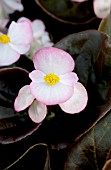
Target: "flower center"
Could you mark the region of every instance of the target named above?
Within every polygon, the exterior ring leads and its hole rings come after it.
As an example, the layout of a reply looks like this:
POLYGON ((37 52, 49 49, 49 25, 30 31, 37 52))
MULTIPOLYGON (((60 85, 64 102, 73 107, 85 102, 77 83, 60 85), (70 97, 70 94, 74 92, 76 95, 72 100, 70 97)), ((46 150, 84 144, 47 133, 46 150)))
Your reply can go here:
POLYGON ((0 43, 5 44, 9 42, 10 42, 10 40, 9 36, 5 35, 7 34, 4 34, 0 35, 0 43))
POLYGON ((51 74, 48 74, 45 76, 44 77, 45 82, 51 86, 52 86, 58 83, 60 79, 59 76, 58 76, 53 73, 49 73, 51 74))

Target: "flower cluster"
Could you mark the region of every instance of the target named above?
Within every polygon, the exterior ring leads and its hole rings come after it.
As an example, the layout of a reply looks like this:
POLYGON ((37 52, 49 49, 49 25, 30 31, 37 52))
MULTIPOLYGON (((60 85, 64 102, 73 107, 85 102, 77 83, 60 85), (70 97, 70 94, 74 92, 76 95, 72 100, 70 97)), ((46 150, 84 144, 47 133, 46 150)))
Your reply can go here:
POLYGON ((33 21, 32 21, 25 17, 20 17, 22 18, 19 18, 18 22, 23 21, 29 21, 32 28, 33 34, 33 40, 32 40, 30 48, 28 52, 27 53, 27 57, 32 60, 33 60, 34 54, 36 52, 40 49, 44 47, 46 47, 53 46, 53 42, 51 42, 49 35, 50 34, 46 31, 45 30, 45 26, 42 20, 38 19, 37 19, 33 21))
POLYGON ((47 48, 43 48, 35 53, 34 60, 33 59, 35 70, 30 73, 29 72, 29 76, 32 81, 30 85, 27 85, 21 88, 16 99, 15 100, 14 106, 16 111, 21 111, 29 107, 29 115, 32 120, 37 123, 41 122, 45 117, 47 113, 47 109, 46 106, 59 104, 59 105, 64 112, 72 114, 77 113, 83 110, 85 107, 87 103, 88 98, 86 90, 84 86, 79 82, 78 81, 78 77, 76 73, 72 72, 74 69, 75 64, 74 61, 70 55, 66 52, 60 49, 59 49, 52 47, 45 47, 47 48))
POLYGON ((0 66, 6 66, 11 64, 15 62, 19 59, 21 54, 24 54, 29 50, 31 42, 32 42, 32 29, 29 22, 27 21, 22 21, 18 23, 17 23, 13 21, 12 22, 9 27, 7 34, 2 34, 4 33, 0 32, 0 66))
MULTIPOLYGON (((85 88, 79 81, 77 74, 73 72, 75 65, 73 58, 68 53, 63 50, 53 47, 53 42, 51 42, 48 32, 45 29, 45 25, 41 20, 37 19, 33 21, 25 17, 22 17, 17 20, 17 22, 13 21, 10 24, 6 34, 1 32, 0 33, 0 66, 7 66, 14 63, 19 59, 21 54, 24 54, 32 60, 35 68, 35 70, 28 74, 30 79, 31 79, 31 83, 22 87, 19 91, 18 95, 15 100, 14 105, 15 110, 18 112, 22 111, 28 107, 29 107, 28 113, 30 118, 36 123, 40 123, 46 117, 47 113, 47 106, 55 105, 59 105, 64 112, 72 114, 77 113, 81 111, 86 107, 88 98, 87 92, 85 88)), ((8 21, 8 15, 16 10, 22 11, 23 7, 20 0, 0 0, 0 8, 2 8, 0 16, 0 24, 2 28, 6 28, 5 27, 8 21)))
MULTIPOLYGON (((111 0, 94 0, 93 4, 94 10, 95 13, 98 18, 105 18, 109 15, 111 6, 111 0)), ((70 1, 79 2, 83 2, 88 0, 72 0, 70 1)))

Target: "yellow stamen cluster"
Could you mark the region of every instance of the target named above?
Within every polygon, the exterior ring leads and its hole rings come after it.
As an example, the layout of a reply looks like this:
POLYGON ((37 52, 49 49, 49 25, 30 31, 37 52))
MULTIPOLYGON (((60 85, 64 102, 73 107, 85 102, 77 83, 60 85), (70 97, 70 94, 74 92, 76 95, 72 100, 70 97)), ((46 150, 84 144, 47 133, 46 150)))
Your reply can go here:
POLYGON ((52 86, 58 83, 60 79, 59 76, 58 76, 53 73, 49 73, 51 74, 48 74, 45 76, 44 77, 45 82, 51 86, 52 86))
POLYGON ((9 43, 10 41, 9 35, 8 37, 6 34, 2 34, 1 36, 0 34, 0 43, 5 44, 9 43))

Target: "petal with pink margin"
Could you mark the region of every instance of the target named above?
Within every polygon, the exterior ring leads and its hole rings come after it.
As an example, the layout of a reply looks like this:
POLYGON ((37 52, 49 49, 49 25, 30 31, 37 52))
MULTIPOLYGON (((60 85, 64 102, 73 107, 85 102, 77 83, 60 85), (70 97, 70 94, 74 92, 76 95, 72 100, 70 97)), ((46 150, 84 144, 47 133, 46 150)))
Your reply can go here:
MULTIPOLYGON (((19 53, 21 54, 22 53, 21 49, 21 45, 22 47, 23 45, 22 50, 24 46, 25 49, 27 45, 28 46, 30 44, 31 44, 33 36, 32 32, 32 28, 30 22, 26 20, 24 20, 22 21, 17 23, 13 21, 12 22, 9 27, 8 32, 8 36, 10 37, 10 41, 11 47, 19 53), (20 50, 19 48, 20 46, 20 50)), ((26 50, 25 52, 27 52, 26 50)), ((29 50, 29 47, 28 48, 29 50)))
POLYGON ((66 101, 73 95, 74 90, 73 86, 64 85, 64 84, 58 82, 58 83, 52 86, 48 85, 45 81, 42 83, 31 82, 30 87, 32 95, 39 101, 44 104, 47 105, 54 105, 65 102, 66 101))
POLYGON ((21 111, 25 109, 29 106, 31 105, 34 100, 35 99, 33 95, 31 94, 29 85, 26 85, 22 87, 19 91, 18 95, 15 100, 14 105, 14 107, 17 112, 21 111))
POLYGON ((75 63, 74 62, 73 58, 66 52, 60 49, 53 47, 46 47, 41 49, 35 53, 34 60, 33 59, 34 63, 35 69, 39 70, 45 73, 46 74, 53 73, 57 75, 61 75, 66 73, 69 72, 73 71, 75 63))
POLYGON ((45 119, 43 118, 45 118, 47 113, 47 109, 46 105, 45 105, 41 103, 36 100, 35 100, 29 108, 29 112, 28 110, 29 116, 33 122, 38 123, 39 123, 45 119))
POLYGON ((5 66, 10 65, 15 62, 20 58, 20 54, 18 53, 9 46, 9 44, 4 44, 0 43, 0 66, 5 66))
POLYGON ((74 93, 72 97, 64 103, 60 104, 59 105, 64 112, 72 114, 77 113, 78 113, 83 110, 86 106, 87 105, 88 97, 87 92, 85 88, 81 83, 77 82, 74 86, 74 93))

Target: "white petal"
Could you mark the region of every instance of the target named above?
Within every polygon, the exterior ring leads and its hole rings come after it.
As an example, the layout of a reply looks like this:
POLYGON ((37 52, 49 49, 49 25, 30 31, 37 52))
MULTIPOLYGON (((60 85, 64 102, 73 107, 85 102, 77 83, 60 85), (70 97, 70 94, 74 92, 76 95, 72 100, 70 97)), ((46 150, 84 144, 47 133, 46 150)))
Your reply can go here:
POLYGON ((61 83, 57 83, 56 85, 52 86, 51 86, 44 82, 45 83, 40 83, 32 82, 30 85, 31 92, 37 100, 46 105, 53 105, 65 102, 67 100, 73 95, 74 88, 71 86, 64 85, 61 83))
POLYGON ((27 50, 28 50, 30 46, 29 46, 32 41, 32 30, 31 25, 29 21, 24 20, 24 21, 19 22, 17 23, 13 21, 12 22, 10 25, 9 29, 8 30, 8 36, 10 37, 11 41, 10 43, 12 48, 14 49, 21 54, 23 53, 23 49, 24 47, 24 51, 27 52, 27 50))
POLYGON ((45 30, 45 26, 43 22, 41 20, 37 19, 32 22, 32 26, 33 34, 34 38, 38 38, 42 36, 43 35, 45 30))
POLYGON ((60 104, 59 104, 61 108, 64 112, 72 114, 77 113, 78 113, 84 109, 86 107, 88 98, 86 89, 84 87, 81 83, 77 82, 74 87, 74 93, 72 97, 64 103, 60 104))
POLYGON ((67 73, 63 75, 59 76, 60 77, 60 81, 61 83, 66 85, 73 86, 75 82, 76 83, 78 81, 78 77, 76 73, 72 72, 68 73, 67 73))
POLYGON ((44 78, 45 74, 42 72, 38 70, 36 70, 32 71, 30 74, 29 72, 29 77, 30 77, 32 81, 37 83, 44 82, 44 78))
POLYGON ((2 2, 6 12, 9 14, 10 14, 17 10, 19 11, 23 11, 23 4, 22 6, 21 1, 15 0, 1 0, 4 2, 2 2))
POLYGON ((25 54, 30 48, 30 44, 29 44, 24 45, 26 44, 22 45, 16 44, 18 45, 10 43, 11 48, 18 52, 20 54, 25 54))
POLYGON ((46 105, 43 104, 35 100, 29 108, 29 116, 32 120, 33 121, 36 123, 40 123, 42 120, 43 122, 43 120, 46 116, 47 112, 47 108, 46 105))
POLYGON ((44 44, 50 41, 50 38, 48 32, 45 31, 41 38, 42 44, 44 44))
POLYGON ((18 53, 9 46, 9 44, 1 44, 0 42, 0 66, 4 66, 9 65, 15 62, 20 58, 20 54, 18 53))
POLYGON ((94 11, 98 18, 104 18, 108 16, 110 12, 111 4, 111 0, 94 0, 93 4, 94 6, 94 11))
POLYGON ((15 110, 19 112, 20 111, 21 111, 25 109, 29 106, 31 105, 31 104, 34 100, 35 99, 33 95, 31 94, 29 85, 26 85, 20 89, 18 95, 15 100, 14 105, 15 110))
POLYGON ((60 49, 52 47, 45 47, 47 48, 43 48, 35 53, 34 60, 34 64, 35 68, 47 74, 52 73, 57 74, 55 75, 60 75, 64 74, 68 72, 71 72, 74 68, 74 61, 70 55, 66 52, 60 49))

